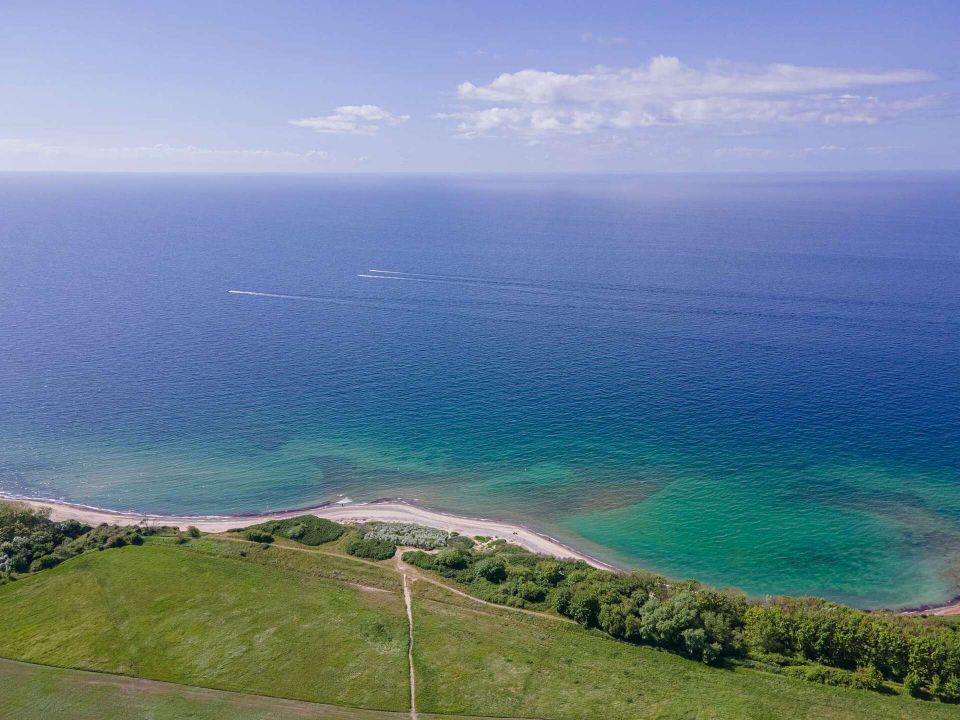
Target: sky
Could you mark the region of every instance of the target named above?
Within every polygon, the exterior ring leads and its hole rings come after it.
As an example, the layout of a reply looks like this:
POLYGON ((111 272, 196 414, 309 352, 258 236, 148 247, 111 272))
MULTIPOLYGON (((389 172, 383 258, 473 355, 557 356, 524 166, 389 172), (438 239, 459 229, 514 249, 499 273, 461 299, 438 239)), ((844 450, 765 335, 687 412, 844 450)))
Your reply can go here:
POLYGON ((0 0, 0 171, 57 171, 380 173, 600 173, 960 170, 960 1, 743 1, 511 2, 217 1, 0 0))

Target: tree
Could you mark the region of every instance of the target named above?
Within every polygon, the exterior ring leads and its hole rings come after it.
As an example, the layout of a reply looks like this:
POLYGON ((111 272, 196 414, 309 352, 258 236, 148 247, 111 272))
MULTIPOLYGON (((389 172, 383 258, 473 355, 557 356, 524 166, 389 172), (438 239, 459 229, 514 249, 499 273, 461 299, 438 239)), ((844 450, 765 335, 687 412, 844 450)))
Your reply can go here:
POLYGON ((502 582, 506 577, 506 566, 502 559, 494 557, 481 559, 474 567, 474 571, 476 579, 484 579, 494 583, 502 582))
POLYGON ((597 621, 600 607, 598 598, 594 592, 590 590, 581 590, 574 593, 571 599, 569 607, 569 616, 577 622, 587 627, 595 626, 597 621))

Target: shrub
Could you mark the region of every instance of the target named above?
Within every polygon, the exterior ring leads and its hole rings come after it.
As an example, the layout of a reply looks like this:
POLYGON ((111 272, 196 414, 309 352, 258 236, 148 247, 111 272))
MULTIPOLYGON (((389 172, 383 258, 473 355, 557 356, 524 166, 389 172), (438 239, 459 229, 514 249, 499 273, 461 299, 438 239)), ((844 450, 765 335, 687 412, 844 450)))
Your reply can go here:
POLYGON ((268 532, 255 528, 251 528, 246 533, 247 539, 254 542, 267 543, 272 543, 274 540, 274 536, 268 532))
POLYGON ((408 564, 424 569, 432 570, 436 568, 435 556, 421 551, 408 551, 403 554, 401 559, 408 564))
POLYGON ((358 557, 376 560, 385 560, 393 557, 396 552, 396 545, 387 541, 373 539, 369 540, 359 535, 355 535, 346 544, 344 548, 347 553, 358 557))
POLYGON ((308 546, 315 546, 334 541, 340 538, 346 530, 343 526, 329 520, 312 515, 304 515, 297 517, 267 522, 249 527, 248 531, 255 530, 276 536, 287 538, 308 546))
POLYGON ((536 569, 536 578, 541 584, 554 586, 564 579, 564 574, 562 566, 559 562, 548 560, 537 562, 536 569))
POLYGON ((192 538, 200 538, 201 534, 200 530, 195 526, 190 525, 187 529, 187 534, 192 538))
POLYGON ((924 691, 923 683, 915 672, 910 672, 903 678, 903 683, 904 691, 909 695, 913 697, 920 697, 924 691))
POLYGON ((883 678, 880 672, 874 666, 867 666, 865 667, 858 667, 854 673, 852 679, 852 686, 861 689, 876 691, 881 689, 883 685, 883 678))
POLYGON ((443 550, 433 556, 435 566, 440 566, 452 569, 462 569, 466 567, 470 557, 460 549, 451 547, 443 550))
POLYGON ((783 669, 783 673, 809 681, 825 685, 843 687, 849 687, 853 685, 853 678, 852 673, 836 668, 819 665, 809 666, 792 666, 783 669))
POLYGON ((945 681, 939 683, 939 678, 935 689, 931 686, 931 690, 942 702, 949 703, 960 703, 960 677, 955 676, 945 681))
POLYGON ((547 592, 545 588, 532 581, 528 581, 522 583, 518 589, 518 595, 528 602, 541 602, 546 596, 547 592))
POLYGON ((449 534, 445 531, 409 523, 370 522, 362 526, 365 539, 385 541, 397 545, 410 546, 425 550, 431 550, 446 546, 448 542, 449 534))
POLYGON ((580 624, 589 627, 596 625, 599 612, 599 601, 596 595, 590 591, 582 590, 574 593, 570 600, 568 611, 569 616, 580 624))
POLYGON ((778 608, 770 607, 755 606, 747 609, 745 614, 744 629, 744 638, 749 648, 753 651, 760 654, 775 653, 783 653, 787 647, 789 640, 782 611, 778 608))
POLYGON ((30 566, 30 571, 35 572, 43 569, 47 569, 53 567, 62 562, 63 558, 51 554, 47 554, 35 559, 30 566))
POLYGON ((474 565, 474 574, 477 579, 484 579, 490 582, 497 583, 502 582, 506 577, 506 564, 502 559, 495 557, 489 557, 481 560, 474 565))
POLYGON ((461 535, 452 535, 447 540, 448 547, 454 547, 466 551, 472 549, 476 543, 470 537, 461 535))

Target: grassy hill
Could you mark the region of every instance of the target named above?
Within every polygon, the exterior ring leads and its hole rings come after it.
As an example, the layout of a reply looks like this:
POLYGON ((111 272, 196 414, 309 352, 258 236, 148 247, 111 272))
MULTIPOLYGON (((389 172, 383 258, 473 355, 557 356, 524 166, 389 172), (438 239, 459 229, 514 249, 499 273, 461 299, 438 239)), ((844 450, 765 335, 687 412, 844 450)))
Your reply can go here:
POLYGON ((533 614, 471 600, 429 574, 393 561, 373 562, 342 553, 346 538, 313 549, 279 538, 272 544, 251 543, 236 537, 148 537, 145 543, 83 554, 0 587, 0 655, 16 660, 177 683, 159 685, 103 674, 104 682, 92 682, 86 673, 0 662, 0 717, 217 717, 258 718, 323 717, 363 720, 409 716, 408 631, 402 587, 404 572, 411 582, 415 669, 419 717, 501 716, 565 720, 577 718, 954 718, 958 707, 854 689, 822 686, 783 675, 739 667, 713 667, 648 647, 618 642, 555 616, 533 614), (300 701, 293 705, 266 696, 300 701))

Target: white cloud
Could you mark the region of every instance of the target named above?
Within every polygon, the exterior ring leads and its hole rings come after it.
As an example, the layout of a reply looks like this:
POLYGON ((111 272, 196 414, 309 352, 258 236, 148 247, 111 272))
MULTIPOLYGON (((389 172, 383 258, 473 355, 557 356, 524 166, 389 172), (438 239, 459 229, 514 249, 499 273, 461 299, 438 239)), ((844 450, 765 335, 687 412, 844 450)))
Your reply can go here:
POLYGON ((804 155, 808 155, 831 154, 845 151, 846 147, 829 144, 823 144, 825 145, 806 147, 801 149, 800 154, 804 155))
POLYGON ((599 67, 582 74, 567 74, 529 69, 503 74, 484 86, 465 81, 456 88, 461 101, 486 108, 466 107, 447 116, 458 119, 458 135, 471 138, 497 131, 527 135, 591 133, 603 128, 622 130, 662 125, 767 124, 871 124, 931 104, 928 97, 886 101, 875 96, 850 93, 860 88, 905 85, 935 80, 935 75, 919 70, 865 71, 779 64, 757 67, 714 61, 699 69, 688 67, 675 57, 657 56, 641 67, 614 69, 599 67))
POLYGON ((308 128, 320 133, 331 134, 362 135, 376 135, 383 125, 393 126, 401 124, 409 119, 410 115, 396 115, 375 105, 368 104, 355 106, 349 105, 337 107, 331 115, 304 118, 297 120, 291 120, 290 124, 300 127, 308 128))

